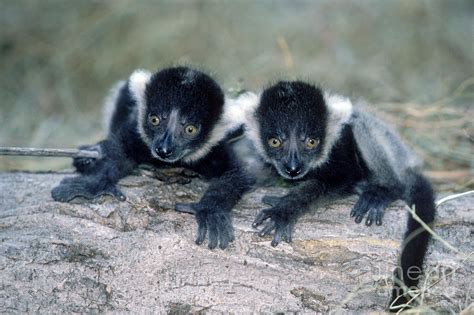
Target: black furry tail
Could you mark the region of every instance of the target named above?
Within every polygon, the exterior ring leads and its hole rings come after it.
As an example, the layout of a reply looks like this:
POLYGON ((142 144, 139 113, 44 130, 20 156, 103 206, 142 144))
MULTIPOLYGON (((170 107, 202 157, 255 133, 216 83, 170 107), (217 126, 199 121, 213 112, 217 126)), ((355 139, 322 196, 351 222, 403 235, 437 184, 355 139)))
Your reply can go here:
MULTIPOLYGON (((431 234, 427 231, 409 213, 407 225, 407 228, 402 245, 402 250, 398 265, 394 272, 394 285, 390 302, 390 309, 395 311, 399 310, 401 305, 406 304, 411 300, 411 296, 406 293, 406 289, 415 289, 423 273, 423 264, 431 234)), ((434 194, 431 186, 427 179, 420 174, 414 173, 412 184, 409 186, 404 199, 409 206, 414 209, 417 216, 427 224, 431 224, 435 218, 435 211, 434 194)))

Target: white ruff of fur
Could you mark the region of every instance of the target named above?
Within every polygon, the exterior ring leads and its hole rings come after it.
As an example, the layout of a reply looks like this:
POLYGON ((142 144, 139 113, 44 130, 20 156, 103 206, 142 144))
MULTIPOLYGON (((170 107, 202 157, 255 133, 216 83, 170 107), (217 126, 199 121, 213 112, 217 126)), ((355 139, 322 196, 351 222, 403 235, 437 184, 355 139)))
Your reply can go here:
POLYGON ((133 72, 129 79, 129 89, 131 93, 137 104, 138 112, 138 120, 137 124, 138 132, 145 143, 150 145, 151 141, 147 135, 144 129, 143 123, 145 122, 146 108, 146 104, 145 93, 147 85, 152 75, 150 71, 142 69, 138 69, 133 72))
POLYGON ((211 131, 207 141, 197 150, 189 154, 183 158, 183 162, 190 163, 195 162, 199 160, 209 153, 211 149, 221 141, 231 132, 237 129, 244 124, 249 113, 254 111, 254 109, 258 103, 258 99, 256 95, 250 92, 246 92, 238 97, 237 99, 232 99, 226 98, 223 111, 222 116, 211 131))
POLYGON ((111 88, 109 92, 104 101, 103 112, 103 130, 106 136, 110 133, 110 128, 112 120, 112 116, 114 115, 121 89, 123 88, 127 81, 119 81, 111 88))
POLYGON ((253 145, 263 160, 267 162, 271 162, 271 161, 266 153, 264 144, 262 142, 260 128, 260 126, 255 116, 255 113, 260 103, 260 95, 255 95, 255 103, 252 110, 247 113, 245 126, 246 128, 246 134, 253 144, 253 145))
POLYGON ((353 107, 352 103, 349 99, 339 95, 333 95, 326 92, 324 94, 324 98, 328 111, 328 119, 327 123, 325 140, 321 155, 318 159, 312 163, 311 167, 316 168, 328 161, 329 155, 333 146, 339 138, 343 127, 349 122, 353 111, 353 107))

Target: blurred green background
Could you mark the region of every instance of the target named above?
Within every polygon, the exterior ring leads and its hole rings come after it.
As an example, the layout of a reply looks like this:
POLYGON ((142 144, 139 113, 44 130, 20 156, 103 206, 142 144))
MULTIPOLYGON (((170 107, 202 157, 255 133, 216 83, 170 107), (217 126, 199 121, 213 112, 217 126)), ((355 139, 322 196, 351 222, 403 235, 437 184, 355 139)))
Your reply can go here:
MULTIPOLYGON (((459 188, 473 185, 474 89, 474 1, 411 1, 381 1, 377 0, 347 1, 117 1, 0 0, 0 146, 71 147, 95 142, 103 137, 101 113, 102 101, 111 85, 140 67, 156 70, 171 65, 193 65, 212 74, 226 90, 243 88, 257 91, 270 82, 280 79, 300 78, 320 84, 329 89, 369 103, 371 109, 396 126, 404 138, 424 160, 427 173, 436 182, 454 184, 459 188)), ((0 170, 57 170, 70 166, 70 159, 0 157, 0 170)))

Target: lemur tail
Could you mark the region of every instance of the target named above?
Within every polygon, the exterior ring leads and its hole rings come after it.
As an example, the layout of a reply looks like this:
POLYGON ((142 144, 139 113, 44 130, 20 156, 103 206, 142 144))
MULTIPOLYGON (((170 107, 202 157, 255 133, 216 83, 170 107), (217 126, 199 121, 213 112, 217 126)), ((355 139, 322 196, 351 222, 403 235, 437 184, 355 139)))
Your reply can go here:
MULTIPOLYGON (((397 268, 394 273, 394 285, 390 302, 390 309, 395 311, 399 310, 402 305, 408 303, 412 298, 405 290, 416 287, 423 272, 423 264, 431 234, 423 228, 410 214, 408 218, 407 228, 402 245, 402 250, 397 268)), ((404 198, 406 202, 411 208, 415 210, 416 215, 428 225, 434 221, 436 212, 433 189, 427 179, 422 174, 414 173, 412 179, 412 185, 409 186, 404 198)))

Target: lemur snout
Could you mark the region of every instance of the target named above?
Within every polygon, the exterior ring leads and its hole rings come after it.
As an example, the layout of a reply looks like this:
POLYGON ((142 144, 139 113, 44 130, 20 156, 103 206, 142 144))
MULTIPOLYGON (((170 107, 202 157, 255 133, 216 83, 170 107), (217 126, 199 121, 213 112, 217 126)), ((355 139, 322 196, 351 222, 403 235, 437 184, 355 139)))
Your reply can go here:
POLYGON ((301 173, 302 169, 300 162, 298 158, 297 153, 295 150, 291 150, 289 160, 287 164, 286 162, 284 166, 285 168, 285 172, 291 177, 295 177, 299 175, 301 173))
POLYGON ((155 148, 155 152, 157 153, 159 157, 164 158, 168 158, 173 155, 172 149, 166 146, 160 146, 155 148))
POLYGON ((301 172, 302 171, 301 167, 293 165, 291 166, 287 166, 285 167, 285 171, 290 177, 294 177, 298 176, 301 172))

